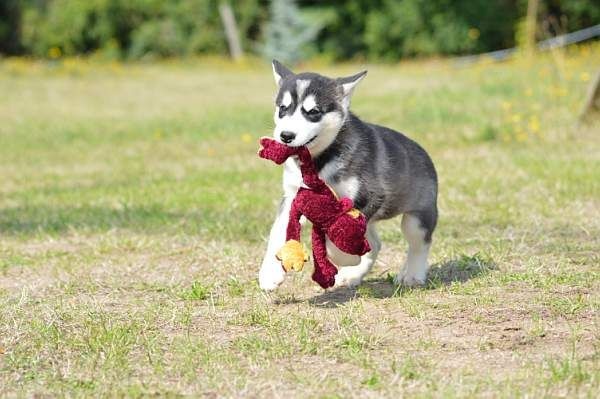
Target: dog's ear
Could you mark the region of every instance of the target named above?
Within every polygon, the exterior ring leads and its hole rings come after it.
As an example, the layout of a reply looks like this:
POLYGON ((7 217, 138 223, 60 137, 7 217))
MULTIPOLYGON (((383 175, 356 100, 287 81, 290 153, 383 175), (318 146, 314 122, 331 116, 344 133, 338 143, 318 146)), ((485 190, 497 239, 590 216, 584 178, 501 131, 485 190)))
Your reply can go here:
POLYGON ((293 75, 293 72, 287 68, 278 61, 273 59, 272 64, 273 72, 275 81, 278 86, 281 86, 281 81, 287 77, 293 75))
POLYGON ((367 74, 367 70, 364 71, 348 77, 344 77, 336 79, 336 81, 340 86, 342 90, 343 101, 345 106, 349 106, 351 96, 355 88, 358 84, 367 74))

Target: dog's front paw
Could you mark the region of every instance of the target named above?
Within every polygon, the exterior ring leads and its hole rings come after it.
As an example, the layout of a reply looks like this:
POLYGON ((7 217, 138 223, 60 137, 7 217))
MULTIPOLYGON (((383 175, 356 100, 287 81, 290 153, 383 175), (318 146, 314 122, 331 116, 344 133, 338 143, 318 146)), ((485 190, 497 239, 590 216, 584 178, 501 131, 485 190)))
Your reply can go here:
POLYGON ((264 262, 260 270, 259 275, 259 285, 262 290, 268 291, 272 291, 276 289, 284 280, 285 276, 285 272, 279 262, 275 260, 276 261, 270 262, 264 262))
POLYGON ((363 275, 362 273, 357 273, 353 267, 344 267, 339 269, 335 277, 335 287, 349 287, 351 288, 356 287, 362 283, 363 275))
POLYGON ((426 276, 415 275, 404 272, 401 272, 395 276, 394 281, 395 284, 401 286, 412 287, 423 286, 426 280, 426 276))

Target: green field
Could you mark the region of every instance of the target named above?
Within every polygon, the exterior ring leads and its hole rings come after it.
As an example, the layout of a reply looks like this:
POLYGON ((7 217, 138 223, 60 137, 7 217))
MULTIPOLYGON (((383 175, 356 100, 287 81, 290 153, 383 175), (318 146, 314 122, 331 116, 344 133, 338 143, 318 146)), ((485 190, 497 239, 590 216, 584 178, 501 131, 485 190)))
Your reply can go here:
MULTIPOLYGON (((111 396, 180 395, 274 397, 469 397, 594 397, 600 389, 600 124, 579 125, 576 118, 600 60, 600 48, 597 44, 528 60, 459 66, 453 61, 406 62, 399 65, 368 65, 369 74, 354 93, 353 110, 364 119, 398 129, 424 145, 437 165, 440 182, 440 223, 434 237, 428 286, 419 289, 396 288, 390 282, 403 260, 406 247, 400 232, 400 219, 384 222, 381 229, 384 246, 379 259, 362 287, 324 291, 310 280, 311 267, 289 277, 276 293, 260 292, 256 277, 280 193, 280 168, 256 156, 258 137, 271 134, 274 87, 270 65, 255 60, 236 65, 216 59, 140 64, 105 64, 73 59, 46 63, 17 59, 0 59, 0 396, 111 396)), ((346 75, 362 69, 363 64, 323 65, 316 63, 302 67, 331 75, 346 75)))

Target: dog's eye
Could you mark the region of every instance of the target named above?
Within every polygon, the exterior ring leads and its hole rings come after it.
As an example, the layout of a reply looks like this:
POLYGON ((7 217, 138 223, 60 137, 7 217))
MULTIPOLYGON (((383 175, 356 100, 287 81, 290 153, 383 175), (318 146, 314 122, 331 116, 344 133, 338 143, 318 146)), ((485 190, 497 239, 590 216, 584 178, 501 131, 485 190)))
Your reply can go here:
POLYGON ((316 108, 312 108, 312 109, 308 111, 304 111, 309 115, 312 116, 316 116, 321 114, 321 112, 320 110, 316 108))
POLYGON ((281 119, 285 114, 287 111, 287 107, 283 105, 280 105, 279 108, 279 112, 278 110, 279 116, 281 119))

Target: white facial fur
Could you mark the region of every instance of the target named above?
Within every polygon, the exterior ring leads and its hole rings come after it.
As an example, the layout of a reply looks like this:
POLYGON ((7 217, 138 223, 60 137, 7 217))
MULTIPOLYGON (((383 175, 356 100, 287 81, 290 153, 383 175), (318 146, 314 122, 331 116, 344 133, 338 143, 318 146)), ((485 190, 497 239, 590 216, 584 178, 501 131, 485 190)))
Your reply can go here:
MULTIPOLYGON (((310 152, 314 155, 318 154, 328 147, 334 140, 343 123, 345 112, 343 114, 339 112, 330 112, 326 114, 317 122, 312 122, 306 119, 301 110, 309 111, 317 107, 316 97, 311 94, 304 98, 301 106, 297 106, 293 114, 284 116, 280 119, 278 107, 275 109, 274 116, 275 128, 273 133, 275 140, 280 140, 280 134, 284 131, 289 131, 296 134, 295 139, 287 145, 294 146, 300 146, 304 145, 317 136, 308 146, 310 152)), ((296 84, 297 94, 300 99, 310 84, 310 80, 298 80, 296 84)), ((292 102, 291 92, 287 91, 282 95, 281 105, 288 107, 292 102)))
POLYGON ((303 98, 305 90, 307 89, 310 84, 310 80, 299 79, 296 83, 297 91, 298 98, 303 98))
POLYGON ((303 107, 305 111, 309 111, 315 108, 316 108, 316 103, 315 99, 313 95, 308 95, 303 102, 302 107, 303 107))
POLYGON ((321 129, 316 139, 307 146, 312 156, 318 155, 331 145, 335 139, 343 124, 345 116, 338 112, 330 112, 323 117, 320 122, 321 129))
MULTIPOLYGON (((281 119, 277 107, 274 114, 275 129, 273 133, 276 140, 280 140, 280 136, 283 131, 293 132, 297 135, 292 142, 286 144, 292 146, 299 146, 306 145, 313 156, 322 152, 334 141, 348 114, 352 94, 356 86, 364 77, 366 72, 354 76, 342 79, 340 105, 341 111, 327 112, 318 122, 311 122, 304 116, 302 110, 306 112, 318 107, 317 98, 312 94, 304 95, 311 83, 311 79, 297 79, 296 84, 296 97, 302 102, 295 109, 292 115, 285 114, 281 119)), ((281 105, 288 107, 293 101, 291 93, 287 91, 283 94, 281 105)), ((275 81, 280 85, 282 77, 276 72, 274 67, 275 81)))
POLYGON ((318 154, 328 147, 334 141, 337 134, 343 123, 343 115, 338 112, 331 112, 324 115, 319 122, 314 123, 306 119, 303 115, 300 107, 296 107, 295 111, 291 116, 286 114, 283 118, 279 118, 279 112, 277 108, 274 113, 274 120, 275 124, 274 135, 275 140, 280 140, 280 134, 284 131, 290 131, 296 133, 295 139, 287 145, 294 146, 302 146, 318 135, 318 137, 307 146, 313 156, 318 154))
POLYGON ((292 99, 291 95, 289 91, 286 91, 283 96, 281 104, 286 107, 290 106, 291 102, 292 104, 292 99))

